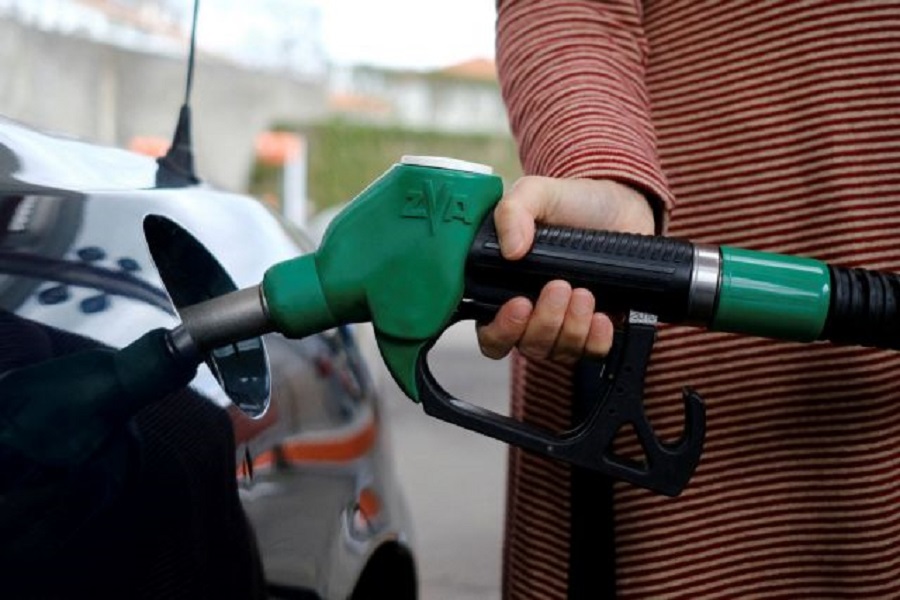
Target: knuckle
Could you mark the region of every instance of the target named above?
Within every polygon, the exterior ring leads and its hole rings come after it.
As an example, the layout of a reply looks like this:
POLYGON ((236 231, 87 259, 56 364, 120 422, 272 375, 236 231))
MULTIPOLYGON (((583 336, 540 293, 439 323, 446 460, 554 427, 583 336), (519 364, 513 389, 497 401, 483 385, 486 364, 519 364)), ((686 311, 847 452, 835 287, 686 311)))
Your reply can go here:
POLYGON ((537 177, 532 175, 526 175, 517 179, 512 185, 511 192, 513 195, 526 194, 533 190, 536 182, 537 182, 537 177))
POLYGON ((552 348, 545 344, 538 342, 523 342, 518 345, 519 352, 528 358, 538 360, 544 360, 550 357, 552 348))
POLYGON ((582 357, 585 353, 585 341, 587 332, 578 331, 560 335, 560 338, 553 352, 554 359, 573 362, 582 357))
POLYGON ((578 361, 582 356, 582 351, 567 347, 561 347, 556 349, 555 349, 551 356, 554 361, 566 364, 572 364, 578 361))
POLYGON ((526 175, 515 181, 511 188, 509 197, 517 202, 534 201, 547 196, 547 178, 533 175, 526 175))
POLYGON ((494 217, 496 222, 500 223, 504 223, 509 220, 512 219, 517 209, 509 195, 505 195, 497 204, 494 210, 494 217))

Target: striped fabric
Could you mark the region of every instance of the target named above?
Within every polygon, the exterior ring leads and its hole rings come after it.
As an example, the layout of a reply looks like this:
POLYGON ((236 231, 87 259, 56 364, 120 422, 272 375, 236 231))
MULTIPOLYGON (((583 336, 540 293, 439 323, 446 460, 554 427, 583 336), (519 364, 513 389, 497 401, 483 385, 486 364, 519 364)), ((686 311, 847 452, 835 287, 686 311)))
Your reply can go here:
MULTIPOLYGON (((569 468, 562 463, 512 450, 509 457, 506 522, 507 540, 504 550, 503 588, 514 598, 553 598, 566 587, 569 538, 558 533, 566 530, 570 511, 569 468)), ((568 428, 572 420, 570 405, 558 402, 547 402, 548 398, 571 397, 571 373, 568 368, 549 362, 540 371, 527 367, 524 361, 512 360, 513 414, 523 421, 540 425, 550 431, 559 432, 568 428)))
MULTIPOLYGON (((498 14, 498 69, 526 172, 554 176, 615 178, 655 195, 672 208, 668 234, 698 241, 810 256, 839 264, 900 272, 900 1, 750 0, 665 0, 647 1, 510 0, 500 3, 498 14)), ((820 344, 789 344, 668 326, 661 331, 648 378, 647 403, 652 422, 666 436, 677 437, 682 422, 680 388, 692 384, 708 401, 708 433, 705 453, 693 482, 679 499, 666 499, 626 485, 616 489, 617 579, 621 598, 900 598, 900 355, 820 344)), ((507 598, 566 598, 565 568, 551 584, 538 566, 567 564, 568 471, 513 452, 505 577, 507 598), (546 490, 560 490, 558 504, 547 498, 546 490)), ((544 380, 545 365, 519 364, 513 407, 517 414, 536 422, 565 410, 552 382, 566 379, 556 369, 544 380)))

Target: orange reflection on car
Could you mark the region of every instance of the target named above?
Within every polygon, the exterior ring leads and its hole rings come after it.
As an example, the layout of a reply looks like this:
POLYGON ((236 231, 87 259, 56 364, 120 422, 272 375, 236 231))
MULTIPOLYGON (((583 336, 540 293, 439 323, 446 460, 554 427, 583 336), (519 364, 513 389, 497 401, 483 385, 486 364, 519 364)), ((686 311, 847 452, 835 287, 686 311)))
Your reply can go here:
POLYGON ((369 418, 362 427, 346 433, 325 438, 288 440, 255 456, 252 461, 254 471, 269 469, 277 465, 291 465, 315 463, 336 463, 347 462, 360 458, 370 451, 376 440, 377 426, 375 418, 369 418))

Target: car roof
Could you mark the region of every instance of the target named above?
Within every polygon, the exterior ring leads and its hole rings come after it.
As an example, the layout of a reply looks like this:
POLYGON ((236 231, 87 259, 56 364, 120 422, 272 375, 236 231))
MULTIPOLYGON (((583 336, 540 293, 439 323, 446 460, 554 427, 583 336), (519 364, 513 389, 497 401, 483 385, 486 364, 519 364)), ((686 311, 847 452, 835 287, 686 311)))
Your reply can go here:
POLYGON ((90 143, 60 134, 43 132, 0 115, 0 190, 11 191, 55 190, 73 192, 141 190, 155 188, 157 164, 154 159, 121 149, 90 143))

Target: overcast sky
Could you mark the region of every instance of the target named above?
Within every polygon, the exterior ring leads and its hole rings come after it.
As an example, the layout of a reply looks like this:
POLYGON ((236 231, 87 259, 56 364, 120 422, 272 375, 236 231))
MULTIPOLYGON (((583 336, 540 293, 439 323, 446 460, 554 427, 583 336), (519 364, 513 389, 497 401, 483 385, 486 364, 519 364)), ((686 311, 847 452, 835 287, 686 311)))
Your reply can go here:
MULTIPOLYGON (((495 0, 253 0, 206 0, 201 3, 199 37, 201 46, 221 52, 236 52, 244 56, 255 56, 270 63, 289 53, 315 55, 329 63, 339 65, 362 64, 401 69, 436 69, 475 58, 492 58, 494 53, 495 0)), ((178 9, 185 24, 189 23, 191 0, 165 0, 178 9)))
POLYGON ((321 10, 323 43, 326 54, 336 63, 366 63, 399 68, 429 68, 440 67, 477 57, 493 57, 495 6, 495 0, 312 0, 321 10))

